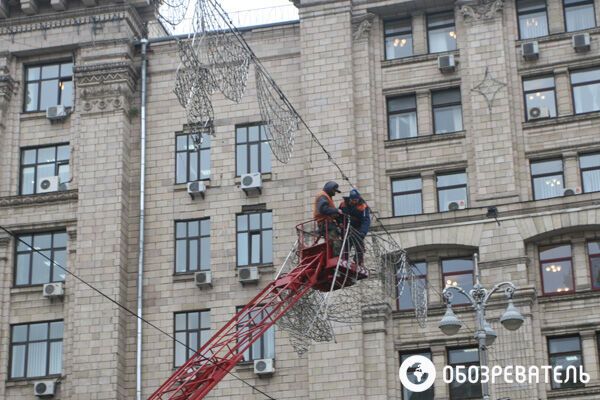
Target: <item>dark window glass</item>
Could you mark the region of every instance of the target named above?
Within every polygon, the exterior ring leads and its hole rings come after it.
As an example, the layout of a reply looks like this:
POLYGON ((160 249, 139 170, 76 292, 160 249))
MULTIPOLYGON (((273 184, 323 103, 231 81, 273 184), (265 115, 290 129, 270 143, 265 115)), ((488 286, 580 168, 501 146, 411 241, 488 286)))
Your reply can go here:
POLYGON ((174 366, 178 367, 182 365, 199 349, 210 339, 210 310, 198 311, 174 313, 175 325, 174 358, 174 366))
POLYGON ((463 125, 461 99, 460 89, 454 88, 456 89, 451 89, 432 92, 433 117, 434 121, 434 130, 436 134, 452 133, 463 130, 463 125))
MULTIPOLYGON (((434 388, 432 387, 427 390, 423 392, 417 393, 411 391, 403 387, 402 390, 402 400, 434 400, 434 388)), ((426 379, 428 379, 428 374, 424 372, 420 379, 415 373, 418 367, 419 366, 415 365, 408 368, 407 372, 408 378, 412 383, 417 384, 421 382, 425 382, 426 379)), ((432 358, 431 352, 427 351, 420 352, 416 352, 406 353, 400 355, 400 364, 410 357, 415 355, 422 356, 431 360, 432 358)))
POLYGON ((49 107, 57 105, 63 105, 66 107, 72 107, 73 103, 73 93, 72 76, 73 62, 53 64, 46 65, 26 67, 25 75, 26 79, 25 85, 26 89, 25 103, 24 107, 25 111, 44 111, 49 107))
POLYGON ((548 35, 548 25, 546 0, 517 0, 517 6, 519 23, 520 39, 527 39, 540 37, 548 35))
POLYGON ((422 179, 419 177, 414 178, 396 179, 392 181, 392 188, 393 202, 394 216, 402 216, 420 214, 422 213, 422 179))
POLYGON ((184 183, 210 179, 211 168, 210 163, 210 151, 211 139, 210 135, 203 135, 199 151, 195 148, 193 138, 191 134, 181 134, 176 136, 176 183, 184 183))
POLYGON ((57 264, 67 269, 67 257, 66 253, 67 241, 67 234, 63 231, 58 232, 51 232, 19 235, 16 245, 16 249, 15 286, 20 286, 39 285, 52 282, 59 282, 65 280, 65 270, 55 265, 57 264), (39 251, 34 251, 30 246, 39 251), (50 258, 52 262, 43 256, 50 258))
POLYGON ((210 269, 211 252, 210 247, 210 218, 195 220, 176 222, 176 257, 175 273, 187 273, 210 269))
MULTIPOLYGON (((414 304, 412 294, 412 287, 409 281, 402 282, 401 280, 403 277, 398 273, 397 278, 398 287, 397 285, 398 295, 398 310, 414 310, 414 304)), ((416 278, 419 282, 417 287, 423 288, 427 287, 427 262, 416 262, 414 263, 416 278)))
POLYGON ((454 13, 452 12, 447 12, 447 13, 427 15, 427 19, 428 35, 429 53, 435 53, 456 50, 457 46, 456 39, 457 37, 455 28, 454 13))
POLYGON ((65 187, 70 179, 70 170, 69 166, 70 148, 68 144, 59 145, 24 149, 21 150, 20 183, 20 195, 36 194, 39 190, 38 185, 43 179, 55 176, 59 176, 59 183, 65 187))
MULTIPOLYGON (((244 352, 243 361, 251 361, 259 359, 275 359, 275 326, 273 325, 255 342, 244 352)), ((250 331, 268 315, 268 311, 259 309, 248 313, 239 320, 237 328, 239 333, 242 335, 250 331)), ((251 332, 249 337, 256 337, 251 332)), ((238 312, 244 308, 242 307, 238 307, 238 312)))
POLYGON ((536 200, 563 196, 564 188, 563 163, 561 159, 554 160, 532 161, 531 164, 531 170, 534 198, 536 200))
POLYGON ((598 111, 600 110, 600 69, 592 69, 588 70, 574 71, 571 74, 571 80, 573 92, 575 111, 576 114, 598 111))
MULTIPOLYGON (((466 373, 471 366, 479 366, 479 354, 477 348, 466 348, 464 349, 458 349, 448 350, 448 365, 455 369, 454 377, 456 378, 457 374, 456 375, 457 370, 456 367, 461 366, 465 367, 462 371, 466 373)), ((450 397, 452 400, 475 399, 482 397, 481 383, 470 383, 470 381, 475 380, 475 376, 471 379, 467 379, 465 383, 460 383, 455 380, 449 385, 450 389, 450 397)))
POLYGON ((570 337, 548 338, 548 344, 550 364, 555 370, 560 366, 562 367, 559 380, 563 382, 557 382, 552 378, 551 385, 552 389, 559 389, 580 387, 585 385, 577 380, 577 374, 570 373, 567 378, 566 369, 573 366, 578 371, 583 364, 582 359, 581 343, 579 335, 570 337))
POLYGON ((593 289, 600 289, 600 241, 595 241, 591 242, 588 242, 588 252, 591 272, 592 284, 593 289))
POLYGON ((236 128, 236 175, 239 176, 243 174, 259 172, 262 173, 267 173, 271 172, 271 154, 267 132, 268 127, 265 125, 250 125, 246 126, 240 126, 236 128))
POLYGON ((525 79, 523 82, 524 93, 526 108, 526 120, 544 118, 553 118, 557 116, 555 93, 555 80, 553 76, 549 76, 547 77, 540 77, 529 79, 525 79))
POLYGON ((401 20, 385 22, 385 36, 386 58, 387 60, 412 56, 413 54, 412 22, 410 18, 401 20))
POLYGON ((11 330, 10 379, 26 378, 34 378, 58 375, 62 374, 63 325, 63 321, 46 322, 14 325, 12 325, 11 330))
MULTIPOLYGON (((442 277, 445 288, 453 286, 463 288, 467 293, 472 289, 474 284, 473 267, 473 260, 468 258, 454 258, 442 260, 442 277)), ((452 302, 454 304, 469 304, 467 297, 452 290, 453 295, 452 302)))
POLYGON ((272 214, 269 210, 268 212, 247 213, 237 215, 237 266, 272 264, 273 243, 272 214))
POLYGON ((388 116, 389 138, 391 140, 415 137, 417 136, 417 113, 416 98, 414 94, 409 96, 406 96, 388 99, 388 116))
POLYGON ((583 186, 583 191, 587 193, 600 191, 600 153, 596 153, 592 154, 588 154, 580 155, 580 168, 582 176, 583 186))
POLYGON ((438 208, 439 212, 449 211, 449 207, 450 203, 455 202, 460 205, 464 204, 466 208, 468 204, 467 197, 467 177, 465 172, 458 172, 454 173, 437 175, 438 208))
POLYGON ((567 32, 570 32, 588 29, 595 27, 596 23, 595 19, 594 0, 564 0, 564 8, 566 28, 567 32))
POLYGON ((574 279, 572 265, 571 244, 546 247, 540 248, 540 262, 542 278, 543 294, 549 294, 568 293, 574 291, 574 279))

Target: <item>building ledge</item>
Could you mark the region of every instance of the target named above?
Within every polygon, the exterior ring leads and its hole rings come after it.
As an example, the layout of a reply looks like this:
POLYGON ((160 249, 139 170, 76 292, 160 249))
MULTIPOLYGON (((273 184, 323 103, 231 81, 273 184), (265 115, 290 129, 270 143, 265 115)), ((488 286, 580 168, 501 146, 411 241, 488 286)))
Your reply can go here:
POLYGON ((538 297, 538 303, 543 304, 550 303, 554 304, 558 302, 567 302, 592 298, 600 298, 600 290, 584 290, 582 291, 574 291, 573 293, 565 294, 546 295, 538 297))
POLYGON ((552 34, 536 38, 526 39, 520 39, 516 41, 516 47, 520 47, 524 43, 536 41, 539 43, 544 43, 558 41, 567 39, 570 40, 574 34, 587 33, 593 34, 600 33, 600 27, 596 27, 590 29, 578 31, 570 32, 564 32, 552 34))
POLYGON ((41 194, 25 195, 9 196, 0 198, 0 207, 23 206, 33 204, 48 203, 78 200, 78 192, 77 188, 72 190, 63 191, 41 194))
POLYGON ((443 141, 460 140, 466 138, 466 130, 451 133, 441 134, 431 134, 408 138, 388 140, 384 140, 384 148, 406 147, 419 144, 437 142, 443 141))
MULTIPOLYGON (((591 386, 580 388, 575 388, 555 389, 547 392, 547 399, 563 399, 569 397, 577 397, 596 394, 600 394, 600 385, 591 386)), ((593 398, 597 398, 596 396, 593 398)))
POLYGON ((551 118, 540 120, 523 122, 523 130, 529 130, 542 127, 553 126, 572 123, 583 121, 600 119, 600 110, 599 111, 581 114, 577 114, 562 116, 555 118, 551 118))
POLYGON ((395 59, 381 61, 382 68, 388 68, 396 66, 430 61, 437 60, 440 56, 452 54, 456 57, 461 56, 458 50, 453 51, 442 52, 436 53, 430 53, 395 59))

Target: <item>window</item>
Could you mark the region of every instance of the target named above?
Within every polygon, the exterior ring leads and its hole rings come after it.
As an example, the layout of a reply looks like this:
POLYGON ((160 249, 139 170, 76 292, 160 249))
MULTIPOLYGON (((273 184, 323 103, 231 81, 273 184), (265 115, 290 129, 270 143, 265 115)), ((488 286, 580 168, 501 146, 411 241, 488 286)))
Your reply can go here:
POLYGON ((414 94, 409 96, 406 96, 388 99, 387 103, 388 109, 388 119, 389 139, 391 140, 408 138, 417 136, 417 113, 416 98, 414 94))
POLYGON ((210 179, 210 148, 211 140, 210 135, 202 135, 202 143, 198 152, 195 148, 194 142, 191 134, 181 134, 176 136, 176 184, 210 179))
POLYGON ((600 241, 593 241, 588 243, 588 253, 591 271, 592 285, 593 290, 600 290, 600 241))
POLYGON ((441 212, 449 211, 450 203, 455 202, 461 205, 467 206, 467 178, 465 172, 455 172, 457 173, 441 174, 437 175, 436 179, 437 181, 438 203, 438 210, 441 212))
POLYGON ((524 79, 523 84, 524 93, 526 108, 526 120, 544 118, 554 118, 557 116, 555 92, 555 80, 553 76, 548 76, 529 79, 524 79))
POLYGON ((453 89, 443 90, 432 93, 432 100, 434 124, 434 130, 436 134, 452 133, 463 130, 462 110, 460 89, 453 89))
POLYGON ((237 266, 268 264, 272 263, 272 213, 270 212, 261 212, 241 214, 237 215, 237 266))
POLYGON ((576 114, 598 111, 600 110, 600 69, 588 69, 590 70, 573 71, 571 74, 571 80, 573 91, 575 111, 576 114))
POLYGON ((64 327, 63 321, 53 321, 47 322, 13 325, 11 327, 10 370, 10 379, 44 377, 62 374, 63 327, 64 327))
POLYGON ((573 367, 578 371, 583 366, 582 357, 581 342, 579 336, 571 336, 569 337, 548 338, 548 344, 550 363, 553 368, 562 367, 559 380, 563 383, 551 379, 551 385, 552 389, 559 389, 580 387, 585 385, 577 380, 577 374, 570 373, 567 377, 566 368, 573 367))
MULTIPOLYGON (((275 358, 275 326, 273 325, 253 344, 244 352, 243 361, 247 362, 259 359, 275 358)), ((250 332, 254 326, 268 316, 268 310, 258 310, 257 311, 249 312, 239 320, 238 330, 242 336, 247 333, 253 338, 256 335, 250 332)), ((238 307, 238 312, 244 307, 238 307)))
MULTIPOLYGON (((398 284, 397 288, 399 296, 398 297, 398 310, 414 310, 414 305, 412 295, 412 285, 408 282, 401 282, 400 280, 402 277, 398 274, 398 284), (400 295, 401 289, 402 291, 400 295)), ((427 262, 415 262, 414 265, 416 274, 415 279, 418 280, 418 287, 423 288, 427 287, 427 262)))
POLYGON ((203 311, 183 312, 174 314, 175 322, 175 329, 174 354, 174 366, 178 367, 182 365, 205 343, 210 339, 210 310, 203 311))
POLYGON ((455 27, 454 14, 452 11, 439 14, 427 15, 428 38, 429 52, 434 53, 456 50, 457 46, 456 39, 457 37, 455 27))
MULTIPOLYGON (((427 390, 423 392, 417 393, 411 391, 403 387, 402 392, 402 400, 434 400, 434 390, 433 386, 427 390)), ((428 377, 428 373, 423 373, 419 380, 415 374, 417 366, 415 365, 408 368, 407 373, 408 378, 412 383, 417 384, 421 382, 425 382, 428 377)), ((427 351, 422 351, 418 352, 405 353, 400 355, 400 364, 410 357, 416 355, 425 357, 431 360, 432 358, 431 352, 427 351)))
MULTIPOLYGON (((442 260, 442 276, 444 287, 457 286, 463 288, 467 293, 472 289, 474 284, 473 267, 473 260, 468 258, 454 258, 452 259, 448 259, 442 260)), ((452 299, 452 304, 468 304, 469 302, 467 298, 463 294, 459 294, 452 290, 454 296, 452 299)))
POLYGON ((67 62, 38 66, 34 66, 26 67, 25 73, 26 81, 25 111, 29 112, 36 111, 44 111, 49 107, 57 105, 62 105, 66 107, 72 107, 73 103, 73 84, 72 80, 73 66, 73 62, 67 62))
POLYGON ((548 35, 548 25, 546 0, 517 0, 517 8, 519 23, 520 39, 527 39, 540 37, 548 35))
MULTIPOLYGON (((457 373, 456 367, 461 366, 465 367, 463 371, 467 371, 472 366, 479 366, 479 353, 477 348, 466 348, 462 349, 458 349, 448 350, 448 365, 454 368, 454 376, 456 379, 457 373)), ((450 397, 452 400, 475 399, 480 399, 482 395, 481 383, 469 383, 478 379, 477 378, 472 370, 468 372, 473 374, 470 379, 467 379, 465 383, 460 383, 455 380, 449 385, 450 391, 450 397)))
POLYGON ((588 154, 580 155, 579 159, 580 163, 580 168, 582 177, 583 185, 583 191, 586 193, 591 192, 595 192, 600 191, 600 153, 596 153, 592 154, 588 154))
POLYGON ((563 196, 564 188, 563 163, 561 159, 554 160, 532 161, 531 164, 531 169, 534 200, 537 200, 563 196))
POLYGON ((596 23, 595 19, 594 0, 564 0, 564 8, 566 27, 567 32, 570 32, 588 29, 595 27, 596 23))
POLYGON ((412 22, 410 18, 401 20, 385 22, 384 34, 385 38, 386 58, 388 60, 412 56, 413 54, 412 22))
POLYGON ((248 126, 241 126, 236 128, 236 175, 239 176, 243 174, 256 172, 265 173, 271 172, 271 153, 266 130, 269 129, 264 125, 250 125, 248 126))
POLYGON ((210 264, 211 255, 210 244, 210 219, 204 219, 185 221, 180 221, 176 222, 176 262, 175 273, 189 273, 202 270, 210 270, 210 264))
POLYGON ((70 148, 68 144, 60 145, 23 149, 21 151, 20 195, 25 195, 38 193, 38 184, 43 179, 54 176, 59 176, 59 182, 66 183, 70 180, 70 170, 69 166, 70 148))
POLYGON ((572 267, 571 244, 564 244, 548 247, 544 247, 540 249, 540 263, 542 278, 542 289, 544 294, 553 294, 568 293, 574 291, 574 277, 572 267))
POLYGON ((419 176, 415 178, 409 178, 392 180, 393 211, 395 216, 402 216, 420 214, 422 213, 422 180, 419 176))
POLYGON ((65 280, 65 271, 56 265, 57 264, 65 268, 67 267, 66 259, 67 235, 65 231, 57 232, 40 233, 19 235, 16 245, 16 263, 15 286, 22 286, 39 285, 52 282, 59 282, 65 280), (55 262, 53 263, 46 259, 43 255, 55 262), (39 252, 33 250, 30 246, 39 252))

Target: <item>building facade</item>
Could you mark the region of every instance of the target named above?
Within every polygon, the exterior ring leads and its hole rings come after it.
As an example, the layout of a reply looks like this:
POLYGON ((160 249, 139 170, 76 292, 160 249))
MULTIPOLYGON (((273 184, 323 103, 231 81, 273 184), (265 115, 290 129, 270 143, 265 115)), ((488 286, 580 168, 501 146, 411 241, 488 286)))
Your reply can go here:
MULTIPOLYGON (((429 319, 424 330, 416 324, 409 295, 361 310, 362 325, 338 328, 335 343, 316 344, 299 358, 282 331, 269 331, 232 372, 276 399, 481 399, 478 385, 447 385, 438 379, 432 390, 418 396, 403 391, 397 375, 401 360, 413 353, 431 357, 441 376, 443 366, 478 364, 472 311, 456 299, 455 310, 466 326, 457 336, 447 337, 436 327, 445 310, 441 292, 447 284, 468 287, 473 284, 473 254, 478 252, 483 285, 490 287, 506 279, 518 285, 515 302, 527 319, 518 332, 504 331, 498 321, 507 301, 494 297, 487 315, 499 338, 490 349, 490 363, 502 365, 582 365, 591 378, 588 383, 492 384, 492 399, 600 399, 600 147, 600 2, 596 0, 494 0, 477 2, 382 0, 296 0, 301 21, 246 29, 245 37, 289 98, 417 265, 428 287, 429 319), (276 372, 268 378, 254 375, 252 359, 274 358, 276 372), (489 207, 497 207, 499 221, 487 216, 489 207)), ((0 331, 0 399, 35 399, 32 382, 58 378, 56 399, 131 399, 136 397, 136 318, 93 289, 136 311, 140 205, 140 39, 148 36, 155 10, 145 2, 0 0, 0 224, 16 234, 0 237, 1 292, 0 331), (42 284, 64 281, 64 297, 42 297, 42 284), (61 104, 69 115, 49 120, 46 109, 61 104), (74 276, 51 264, 30 246, 67 268, 74 276)), ((215 135, 196 152, 186 131, 185 114, 172 91, 178 62, 176 40, 150 41, 148 59, 143 318, 192 347, 199 346, 273 278, 295 241, 294 225, 310 218, 314 195, 328 179, 343 180, 303 129, 298 133, 293 157, 287 165, 275 162, 265 141, 252 70, 245 98, 237 105, 215 94, 215 135), (262 194, 250 198, 240 188, 240 175, 260 171, 263 182, 262 194), (255 265, 261 274, 258 284, 240 284, 238 268, 255 265), (186 182, 201 180, 208 186, 204 199, 189 197, 186 182), (199 290, 193 278, 197 271, 211 271, 212 287, 199 290)), ((146 399, 191 353, 151 326, 143 326, 142 389, 146 399)), ((265 396, 230 375, 208 398, 261 399, 265 396)))

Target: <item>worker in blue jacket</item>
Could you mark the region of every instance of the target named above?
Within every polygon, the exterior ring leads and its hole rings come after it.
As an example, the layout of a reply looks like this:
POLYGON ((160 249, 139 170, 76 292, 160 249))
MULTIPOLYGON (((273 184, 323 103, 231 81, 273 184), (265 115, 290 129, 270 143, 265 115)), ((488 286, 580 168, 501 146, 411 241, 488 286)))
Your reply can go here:
POLYGON ((364 256, 364 239, 368 233, 371 226, 370 209, 360 194, 357 189, 352 189, 349 194, 349 196, 344 198, 339 207, 339 208, 344 214, 348 216, 350 226, 354 229, 349 236, 349 240, 348 253, 354 246, 356 249, 357 261, 359 265, 362 265, 364 256))

